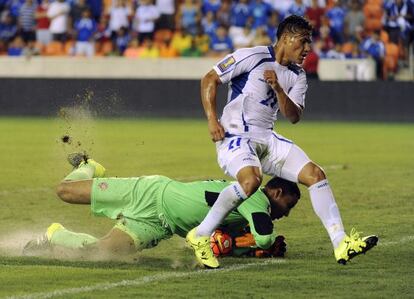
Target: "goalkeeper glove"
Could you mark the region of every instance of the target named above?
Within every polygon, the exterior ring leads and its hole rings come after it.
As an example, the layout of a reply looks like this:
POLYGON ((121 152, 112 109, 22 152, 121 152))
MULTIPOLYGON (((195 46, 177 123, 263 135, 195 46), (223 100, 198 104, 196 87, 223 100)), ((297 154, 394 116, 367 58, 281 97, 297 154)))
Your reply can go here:
POLYGON ((266 257, 284 257, 286 250, 286 246, 285 239, 284 237, 280 235, 275 240, 275 241, 272 246, 268 249, 263 249, 257 248, 255 251, 255 257, 265 258, 266 257))
POLYGON ((256 246, 256 243, 254 238, 252 234, 250 233, 246 233, 243 235, 235 238, 235 243, 236 247, 252 247, 256 246))

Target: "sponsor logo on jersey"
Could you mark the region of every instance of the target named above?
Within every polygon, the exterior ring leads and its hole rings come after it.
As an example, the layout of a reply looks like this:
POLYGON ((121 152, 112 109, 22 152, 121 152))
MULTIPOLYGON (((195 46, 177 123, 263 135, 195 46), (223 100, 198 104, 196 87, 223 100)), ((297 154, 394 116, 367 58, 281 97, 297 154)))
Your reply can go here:
POLYGON ((256 160, 254 158, 246 157, 248 158, 243 158, 242 162, 243 161, 251 161, 255 162, 256 160))
POLYGON ((243 201, 244 199, 242 195, 241 194, 241 193, 235 185, 233 185, 233 188, 238 198, 243 201))
POLYGON ((328 186, 328 182, 326 182, 322 183, 322 184, 317 186, 318 190, 320 188, 326 187, 324 186, 328 186))
POLYGON ((223 72, 227 70, 236 62, 232 55, 229 57, 225 59, 225 60, 218 64, 218 68, 219 68, 221 72, 223 72))

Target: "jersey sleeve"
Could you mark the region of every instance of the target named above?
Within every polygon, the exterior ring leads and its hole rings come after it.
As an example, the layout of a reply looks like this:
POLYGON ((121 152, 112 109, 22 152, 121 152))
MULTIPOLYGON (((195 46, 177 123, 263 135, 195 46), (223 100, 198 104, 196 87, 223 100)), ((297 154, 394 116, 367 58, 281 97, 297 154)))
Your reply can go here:
POLYGON ((257 246, 263 249, 266 249, 273 245, 276 235, 273 229, 273 224, 271 218, 269 214, 269 203, 265 195, 260 191, 258 191, 252 196, 239 206, 237 210, 248 222, 250 227, 251 232, 253 235, 257 246))
POLYGON ((305 97, 308 86, 307 84, 306 75, 304 71, 301 71, 298 76, 298 78, 295 84, 292 88, 288 93, 289 98, 296 104, 303 108, 305 107, 305 97))
POLYGON ((231 81, 231 79, 236 77, 244 73, 251 71, 256 65, 264 55, 270 56, 266 47, 262 47, 265 49, 260 49, 261 47, 256 48, 245 48, 237 50, 233 53, 229 54, 222 60, 213 67, 220 79, 223 84, 231 81))

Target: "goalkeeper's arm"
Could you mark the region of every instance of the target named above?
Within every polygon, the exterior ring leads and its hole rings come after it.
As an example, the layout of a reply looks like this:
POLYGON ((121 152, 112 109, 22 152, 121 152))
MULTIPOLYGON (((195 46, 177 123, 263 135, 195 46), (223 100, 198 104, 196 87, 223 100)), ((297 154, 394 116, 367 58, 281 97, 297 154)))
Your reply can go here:
POLYGON ((259 257, 283 257, 286 251, 286 247, 285 238, 282 236, 277 236, 273 244, 269 248, 265 249, 259 248, 256 246, 257 242, 251 233, 248 232, 243 235, 234 238, 234 244, 235 250, 239 249, 238 251, 245 255, 259 257), (243 251, 243 248, 250 249, 243 251))
POLYGON ((271 247, 276 239, 276 235, 273 229, 273 224, 271 218, 269 214, 264 212, 253 212, 246 217, 249 223, 250 232, 255 243, 255 244, 250 246, 255 246, 263 249, 267 249, 271 247))

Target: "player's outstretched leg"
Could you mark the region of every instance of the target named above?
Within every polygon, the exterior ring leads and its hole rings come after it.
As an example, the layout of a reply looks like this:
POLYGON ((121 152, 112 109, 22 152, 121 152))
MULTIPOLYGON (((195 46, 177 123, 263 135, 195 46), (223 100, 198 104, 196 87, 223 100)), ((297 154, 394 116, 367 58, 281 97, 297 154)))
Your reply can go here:
POLYGON ((28 256, 43 254, 49 252, 54 245, 58 245, 66 248, 77 249, 85 248, 87 246, 96 243, 98 239, 90 235, 82 233, 75 233, 66 229, 59 223, 53 223, 47 228, 46 233, 36 239, 30 241, 24 246, 23 250, 23 254, 28 256))
POLYGON ((62 225, 58 223, 54 223, 49 226, 44 234, 35 239, 31 240, 27 243, 26 244, 23 249, 23 255, 28 256, 35 256, 41 254, 47 253, 51 248, 51 241, 50 243, 51 237, 55 231, 62 229, 64 229, 62 225))
POLYGON ((90 204, 91 198, 90 194, 91 192, 93 182, 92 181, 93 178, 98 178, 103 177, 105 173, 105 169, 102 165, 90 158, 84 153, 73 153, 68 156, 68 162, 75 168, 61 182, 57 187, 57 194, 59 198, 66 202, 76 204, 90 204))
POLYGON ((94 160, 88 157, 87 153, 73 153, 68 155, 67 159, 70 164, 74 167, 74 170, 64 179, 65 181, 70 180, 80 180, 87 179, 104 177, 106 169, 100 164, 94 160))
POLYGON ((358 255, 367 251, 376 245, 378 241, 378 237, 374 235, 361 238, 354 228, 349 236, 345 233, 338 207, 328 181, 325 176, 321 168, 315 164, 310 163, 304 167, 304 171, 301 173, 302 177, 306 174, 306 170, 308 170, 309 181, 313 184, 306 184, 309 188, 311 202, 315 212, 318 215, 326 229, 331 239, 334 249, 335 257, 338 263, 345 265, 349 260, 358 255))
MULTIPOLYGON (((349 236, 345 232, 338 206, 337 206, 334 195, 324 172, 321 167, 311 161, 307 155, 298 147, 294 145, 291 150, 286 160, 281 173, 288 177, 292 174, 297 174, 298 181, 308 187, 312 206, 316 214, 319 218, 327 231, 333 245, 335 257, 339 264, 343 264, 359 254, 364 253, 376 245, 378 241, 378 237, 374 235, 360 238, 358 233, 353 230, 349 236)), ((292 175, 290 179, 296 179, 292 175)))
POLYGON ((59 223, 54 223, 49 226, 44 234, 36 239, 29 241, 25 246, 23 250, 23 255, 30 256, 36 256, 51 253, 54 246, 57 246, 64 249, 75 250, 74 252, 82 253, 82 255, 90 256, 94 258, 105 259, 111 259, 116 257, 130 254, 136 252, 136 249, 134 241, 127 233, 115 227, 105 236, 101 239, 85 233, 79 233, 68 230, 59 223))
POLYGON ((344 265, 350 260, 356 256, 361 254, 365 254, 369 250, 375 246, 376 246, 378 241, 378 237, 374 235, 367 236, 363 237, 360 237, 358 232, 353 228, 349 236, 345 236, 345 238, 341 241, 339 245, 334 251, 337 262, 344 265))

